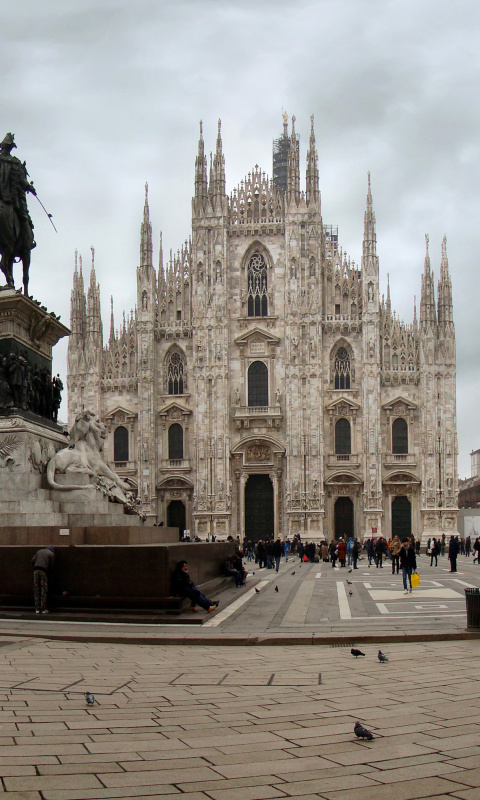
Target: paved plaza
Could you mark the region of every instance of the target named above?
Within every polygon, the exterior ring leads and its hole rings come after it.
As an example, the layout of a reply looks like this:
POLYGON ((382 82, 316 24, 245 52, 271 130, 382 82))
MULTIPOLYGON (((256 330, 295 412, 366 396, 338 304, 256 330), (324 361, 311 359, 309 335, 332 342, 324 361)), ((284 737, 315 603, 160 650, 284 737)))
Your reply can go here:
POLYGON ((19 800, 83 800, 89 798, 180 798, 184 800, 256 800, 291 797, 368 800, 413 800, 418 797, 480 799, 480 712, 479 641, 411 643, 383 645, 390 662, 379 664, 375 645, 364 647, 365 658, 353 659, 348 646, 278 646, 266 647, 144 646, 1 638, 0 643, 0 756, 1 794, 19 800), (371 742, 356 739, 352 728, 358 719, 377 737, 371 742), (88 707, 83 696, 87 689, 95 694, 95 704, 88 707))
POLYGON ((466 640, 465 587, 480 585, 480 567, 460 558, 458 574, 448 573, 448 561, 442 558, 437 569, 428 567, 429 559, 420 557, 421 587, 405 597, 398 576, 392 576, 389 563, 380 571, 361 562, 358 571, 333 570, 329 564, 300 565, 297 559, 283 562, 279 573, 252 570, 246 590, 222 592, 219 613, 202 616, 203 625, 189 625, 188 616, 166 626, 66 622, 54 614, 46 618, 0 620, 0 794, 19 800, 81 800, 107 798, 181 798, 185 800, 257 800, 290 797, 360 800, 414 800, 418 798, 480 800, 480 637, 466 640), (356 739, 352 730, 357 719, 376 736, 372 742, 356 739), (366 656, 355 659, 349 649, 357 643, 366 656), (383 664, 377 660, 378 642, 390 661, 383 664), (86 705, 84 692, 94 692, 95 704, 86 705))

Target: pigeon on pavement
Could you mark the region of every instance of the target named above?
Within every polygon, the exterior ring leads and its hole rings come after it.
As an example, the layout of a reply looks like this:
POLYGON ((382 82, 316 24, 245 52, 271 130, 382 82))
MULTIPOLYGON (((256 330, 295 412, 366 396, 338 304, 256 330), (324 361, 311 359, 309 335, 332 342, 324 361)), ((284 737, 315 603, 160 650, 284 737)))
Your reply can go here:
POLYGON ((359 650, 354 648, 352 648, 351 651, 351 653, 354 657, 365 656, 365 654, 359 650))
POLYGON ((292 576, 296 574, 296 573, 294 570, 291 574, 292 576))
POLYGON ((379 650, 378 653, 378 659, 380 663, 388 662, 389 659, 383 654, 381 650, 379 650))
POLYGON ((255 593, 260 593, 260 590, 259 589, 255 587, 255 593))
POLYGON ((351 597, 353 594, 353 593, 350 589, 349 594, 351 597))
POLYGON ((360 738, 370 740, 374 740, 374 737, 371 732, 361 725, 360 721, 356 721, 354 728, 354 732, 357 738, 360 738))
POLYGON ((87 705, 93 705, 95 702, 95 698, 93 694, 87 691, 85 694, 85 697, 87 705))
POLYGON ((352 573, 353 569, 352 571, 352 568, 348 570, 349 574, 352 573))
POLYGON ((347 579, 346 578, 346 582, 348 585, 352 585, 352 582, 347 579))
POLYGON ((279 590, 277 584, 275 587, 275 592, 278 592, 279 590))

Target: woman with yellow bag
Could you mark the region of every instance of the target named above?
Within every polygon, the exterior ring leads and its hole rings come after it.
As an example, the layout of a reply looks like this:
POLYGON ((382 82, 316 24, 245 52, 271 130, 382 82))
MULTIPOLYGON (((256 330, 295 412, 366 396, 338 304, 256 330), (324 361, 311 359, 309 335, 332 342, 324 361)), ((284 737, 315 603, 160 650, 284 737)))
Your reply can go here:
POLYGON ((402 570, 404 591, 404 595, 412 592, 412 572, 417 568, 415 552, 414 546, 410 539, 406 538, 402 541, 402 546, 400 550, 400 565, 402 570), (408 576, 409 587, 407 587, 407 578, 408 576))

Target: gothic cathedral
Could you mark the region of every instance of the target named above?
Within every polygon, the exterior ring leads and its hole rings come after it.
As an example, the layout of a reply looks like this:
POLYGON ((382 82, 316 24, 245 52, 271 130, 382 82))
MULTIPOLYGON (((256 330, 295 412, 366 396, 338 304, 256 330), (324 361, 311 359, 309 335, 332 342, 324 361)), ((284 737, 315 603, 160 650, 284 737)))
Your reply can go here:
POLYGON ((299 140, 292 120, 291 135, 284 120, 283 135, 275 141, 272 181, 257 165, 227 197, 220 125, 208 176, 202 129, 196 157, 191 239, 164 267, 161 247, 158 275, 153 265, 152 231, 146 191, 138 268, 136 309, 116 332, 112 317, 108 344, 103 344, 100 298, 93 257, 88 291, 85 297, 81 260, 75 262, 68 361, 68 397, 70 425, 78 411, 91 408, 107 425, 105 459, 137 489, 143 511, 155 520, 206 539, 240 535, 257 539, 274 536, 320 540, 343 536, 436 535, 456 531, 457 466, 455 330, 446 243, 443 239, 436 304, 427 238, 419 318, 407 325, 392 312, 390 294, 380 299, 375 220, 369 176, 360 268, 340 249, 337 227, 323 224, 313 120, 307 156, 305 193, 300 188, 299 140))

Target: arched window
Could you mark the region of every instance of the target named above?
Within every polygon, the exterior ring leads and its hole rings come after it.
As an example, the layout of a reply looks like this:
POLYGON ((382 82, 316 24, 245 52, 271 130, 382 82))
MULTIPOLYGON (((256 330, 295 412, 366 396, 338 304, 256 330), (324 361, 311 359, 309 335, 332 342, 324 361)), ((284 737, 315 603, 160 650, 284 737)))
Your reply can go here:
POLYGON ((176 395, 183 394, 184 390, 184 363, 179 353, 177 352, 173 352, 168 359, 167 370, 168 394, 171 395, 176 395))
POLYGON ((338 348, 335 356, 334 365, 334 375, 335 389, 350 389, 350 377, 351 373, 350 358, 348 353, 345 347, 342 346, 338 348))
POLYGON ((268 406, 268 370, 266 365, 260 361, 255 361, 250 366, 248 370, 248 406, 268 406))
POLYGON ((335 425, 335 454, 342 455, 351 454, 351 429, 349 421, 344 418, 340 418, 335 425))
POLYGON ((174 459, 183 460, 183 429, 181 425, 177 423, 173 423, 168 430, 168 443, 169 459, 174 459))
POLYGON ((127 428, 123 426, 118 426, 114 432, 114 462, 127 462, 129 459, 129 437, 127 428))
POLYGON ((248 317, 260 317, 268 315, 267 278, 267 265, 262 255, 258 253, 254 253, 250 260, 248 270, 248 317))
POLYGON ((405 419, 401 418, 394 419, 392 426, 392 454, 408 454, 408 425, 405 419))

